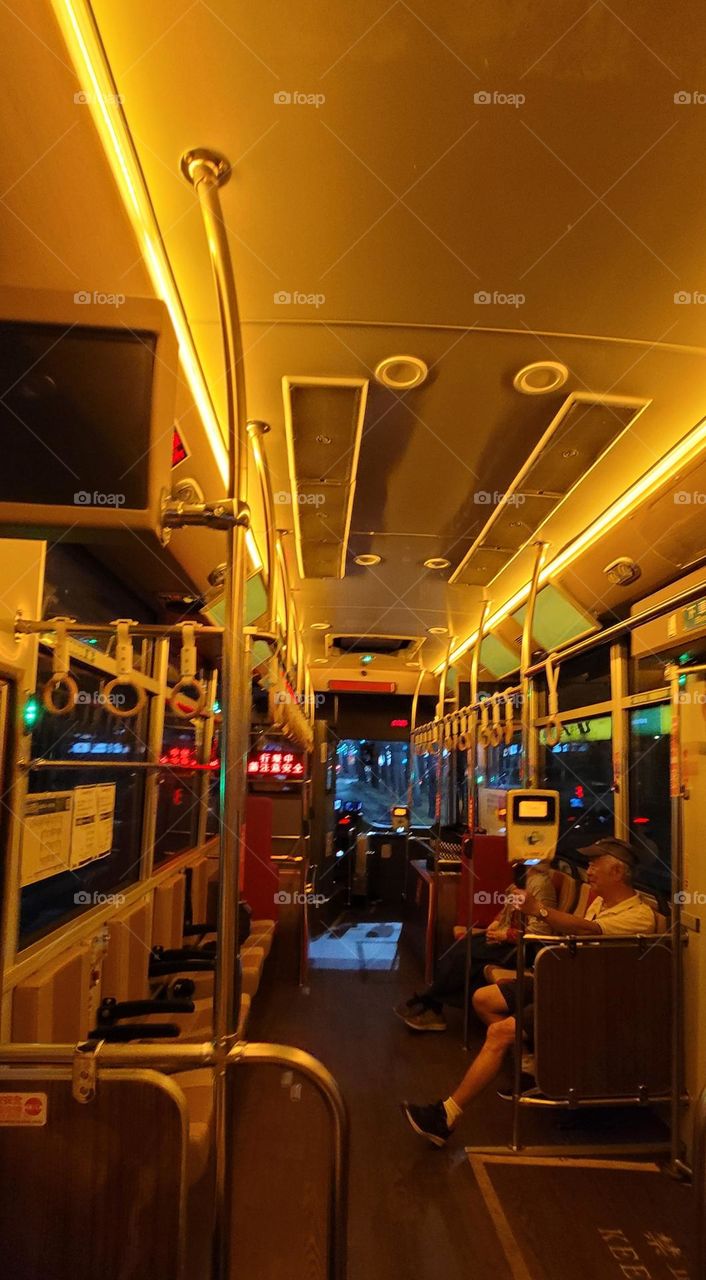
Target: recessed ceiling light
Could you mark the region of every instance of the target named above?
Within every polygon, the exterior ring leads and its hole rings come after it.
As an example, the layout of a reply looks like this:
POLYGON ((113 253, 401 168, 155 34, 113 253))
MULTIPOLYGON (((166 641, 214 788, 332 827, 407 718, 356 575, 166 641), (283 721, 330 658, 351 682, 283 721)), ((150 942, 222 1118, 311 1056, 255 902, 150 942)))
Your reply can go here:
POLYGON ((563 363, 556 361, 540 361, 529 364, 518 371, 513 379, 513 385, 520 393, 528 395, 541 395, 557 390, 565 384, 569 376, 569 369, 563 363))
POLYGON ((443 626, 434 626, 428 628, 429 634, 439 636, 448 634, 448 628, 443 626))
POLYGON ((578 450, 575 448, 568 448, 562 452, 562 458, 566 459, 578 456, 578 450))
POLYGON ((318 434, 316 437, 316 442, 322 445, 330 445, 332 442, 332 438, 325 434, 318 434))
POLYGON ((366 665, 370 664, 373 660, 374 655, 369 654, 362 655, 360 660, 362 664, 366 665))
POLYGON ((328 663, 328 659, 324 657, 319 657, 314 659, 315 665, 323 665, 328 663))
POLYGON ((322 621, 316 622, 310 624, 311 629, 324 631, 329 629, 330 623, 326 621, 322 621))
POLYGON ((383 360, 377 365, 374 375, 377 381, 388 388, 397 391, 405 391, 421 385, 428 378, 428 368, 425 362, 418 357, 407 355, 390 356, 383 360))
POLYGON ((442 570, 448 568, 450 565, 450 560, 442 557, 432 557, 424 561, 424 567, 430 569, 442 570))
POLYGON ((373 553, 364 553, 354 557, 354 562, 358 565, 368 567, 376 565, 381 562, 381 556, 373 553))

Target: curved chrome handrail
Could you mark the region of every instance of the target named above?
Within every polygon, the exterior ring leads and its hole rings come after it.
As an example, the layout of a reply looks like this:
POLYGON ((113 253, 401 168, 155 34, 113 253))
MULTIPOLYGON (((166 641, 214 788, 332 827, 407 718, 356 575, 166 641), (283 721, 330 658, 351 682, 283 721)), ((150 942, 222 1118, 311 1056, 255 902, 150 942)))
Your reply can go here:
POLYGON ((333 1135, 330 1172, 331 1184, 329 1207, 329 1228, 327 1273, 329 1280, 345 1280, 347 1269, 347 1212, 349 1157, 349 1120, 346 1105, 336 1080, 317 1058, 299 1049, 275 1044, 259 1043, 242 1043, 234 1046, 227 1058, 226 1065, 259 1064, 282 1066, 298 1071, 313 1084, 326 1103, 332 1123, 333 1135))

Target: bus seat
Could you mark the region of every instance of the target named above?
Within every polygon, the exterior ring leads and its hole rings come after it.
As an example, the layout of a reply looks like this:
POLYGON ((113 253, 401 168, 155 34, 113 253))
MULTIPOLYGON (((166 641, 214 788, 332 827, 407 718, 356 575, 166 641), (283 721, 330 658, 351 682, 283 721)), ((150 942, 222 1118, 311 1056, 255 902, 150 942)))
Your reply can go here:
POLYGON ((670 1091, 671 939, 614 940, 609 938, 597 945, 589 939, 570 943, 558 940, 540 950, 534 971, 534 1046, 536 1083, 543 1096, 554 1099, 629 1099, 665 1097, 670 1091))
POLYGON ((252 1002, 250 995, 244 994, 241 997, 240 1011, 237 1032, 237 1036, 240 1040, 244 1038, 252 1002))
POLYGON ((209 859, 205 856, 200 856, 187 870, 188 891, 186 915, 189 922, 199 922, 207 920, 209 865, 209 859))
POLYGON ((551 876, 556 896, 556 904, 559 911, 570 913, 574 911, 579 891, 578 884, 574 877, 561 870, 552 870, 551 876))
POLYGON ((69 948, 58 957, 43 966, 16 986, 12 998, 12 1041, 25 1043, 68 1043, 77 1042, 85 1038, 93 1025, 95 980, 90 946, 84 943, 69 948))
POLYGON ((260 919, 251 921, 251 932, 250 937, 255 941, 257 945, 263 948, 266 957, 269 955, 273 942, 275 930, 275 921, 268 919, 260 919))
POLYGON ((0 1126, 0 1179, 13 1191, 0 1197, 0 1229, 4 1273, 16 1280, 31 1280, 51 1274, 51 1280, 72 1280, 82 1274, 117 1280, 129 1274, 132 1280, 179 1280, 183 1275, 183 1238, 188 1115, 184 1094, 168 1077, 151 1071, 98 1069, 96 1095, 90 1103, 80 1104, 73 1098, 70 1066, 47 1068, 0 1070, 0 1092, 27 1094, 39 1117, 36 1123, 0 1126))
POLYGON ((145 956, 149 953, 151 936, 151 900, 147 897, 110 920, 108 927, 108 943, 102 969, 101 990, 121 1001, 139 999, 145 996, 145 956))
POLYGON ((497 915, 509 877, 506 837, 474 834, 472 838, 464 841, 464 854, 461 864, 461 877, 458 895, 456 925, 467 928, 468 916, 469 876, 473 871, 473 883, 472 926, 486 928, 497 915), (470 859, 466 856, 470 848, 470 859))
POLYGON ((183 872, 179 872, 173 877, 159 884, 154 891, 152 937, 152 946, 161 946, 166 949, 178 947, 182 945, 185 912, 186 880, 183 872))

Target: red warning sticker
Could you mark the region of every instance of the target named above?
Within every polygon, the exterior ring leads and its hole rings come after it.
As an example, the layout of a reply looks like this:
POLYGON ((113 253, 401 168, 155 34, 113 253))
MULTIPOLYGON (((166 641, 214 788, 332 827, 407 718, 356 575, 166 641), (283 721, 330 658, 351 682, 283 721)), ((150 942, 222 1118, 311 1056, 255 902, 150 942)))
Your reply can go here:
POLYGON ((47 1095, 43 1093, 31 1093, 12 1092, 8 1093, 0 1093, 0 1126, 44 1126, 47 1121, 47 1095))

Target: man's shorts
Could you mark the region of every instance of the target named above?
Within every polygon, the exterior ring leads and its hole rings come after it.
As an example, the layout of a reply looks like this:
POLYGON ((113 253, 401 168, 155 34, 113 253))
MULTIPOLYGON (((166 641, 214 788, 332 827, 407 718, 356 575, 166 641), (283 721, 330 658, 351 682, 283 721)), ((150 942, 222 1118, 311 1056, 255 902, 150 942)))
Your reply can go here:
MULTIPOLYGON (((532 1046, 534 1029, 533 979, 531 975, 526 975, 524 981, 523 1031, 528 1043, 532 1046)), ((510 1016, 516 1016, 517 1004, 517 982, 514 978, 499 982, 498 986, 506 1005, 510 1016)))

